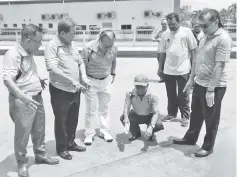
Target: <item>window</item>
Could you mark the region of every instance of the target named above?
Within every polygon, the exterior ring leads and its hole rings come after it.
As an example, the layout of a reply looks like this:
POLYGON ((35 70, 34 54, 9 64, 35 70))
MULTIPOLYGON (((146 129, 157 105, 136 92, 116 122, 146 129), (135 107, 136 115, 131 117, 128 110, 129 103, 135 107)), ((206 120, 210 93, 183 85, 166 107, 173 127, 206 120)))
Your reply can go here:
POLYGON ((17 24, 13 24, 13 27, 16 28, 17 26, 17 24))
POLYGON ((27 24, 22 24, 22 28, 24 28, 26 25, 27 24))
POLYGON ((110 22, 104 22, 103 24, 102 22, 102 27, 105 28, 112 28, 112 23, 110 22))
POLYGON ((53 28, 53 24, 51 23, 49 23, 49 28, 53 28))
POLYGON ((131 30, 132 29, 132 25, 121 25, 121 30, 131 30))
POLYGON ((76 30, 86 30, 86 25, 77 25, 76 30))
POLYGON ((39 24, 39 27, 42 28, 43 26, 43 24, 39 24))
POLYGON ((9 26, 6 24, 4 24, 4 28, 7 28, 9 26))

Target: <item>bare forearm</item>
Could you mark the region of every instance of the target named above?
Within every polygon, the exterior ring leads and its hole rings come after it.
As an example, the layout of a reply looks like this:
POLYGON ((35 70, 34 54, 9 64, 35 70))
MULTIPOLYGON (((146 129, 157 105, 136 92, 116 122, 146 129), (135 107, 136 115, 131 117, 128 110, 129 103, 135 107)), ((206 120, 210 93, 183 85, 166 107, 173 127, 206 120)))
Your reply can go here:
POLYGON ((164 66, 166 55, 165 53, 160 53, 159 60, 159 69, 163 71, 164 67, 164 66))
POLYGON ((191 56, 190 60, 191 64, 191 69, 190 80, 193 81, 194 81, 195 75, 196 61, 197 59, 196 50, 195 48, 192 52, 191 50, 191 56))
POLYGON ((131 107, 130 105, 126 106, 125 105, 123 112, 124 118, 127 119, 128 119, 129 112, 131 107))
POLYGON ((12 79, 7 79, 9 80, 4 80, 4 83, 6 87, 7 87, 10 92, 18 98, 19 98, 24 94, 15 83, 12 79))
POLYGON ((154 112, 152 119, 151 120, 151 124, 154 125, 157 123, 159 117, 159 113, 157 111, 155 114, 154 112))
POLYGON ((84 63, 81 63, 79 67, 81 76, 82 78, 82 80, 86 80, 87 78, 86 72, 85 65, 84 63))
POLYGON ((116 72, 116 59, 112 62, 111 73, 115 74, 116 72))

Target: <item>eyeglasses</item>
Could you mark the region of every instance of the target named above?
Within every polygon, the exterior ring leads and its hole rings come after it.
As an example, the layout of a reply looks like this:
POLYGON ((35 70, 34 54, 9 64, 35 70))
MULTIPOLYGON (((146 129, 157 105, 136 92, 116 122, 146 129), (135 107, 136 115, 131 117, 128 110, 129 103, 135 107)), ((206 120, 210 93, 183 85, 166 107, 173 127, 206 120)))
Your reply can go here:
POLYGON ((200 24, 200 27, 204 29, 208 28, 214 21, 208 24, 200 24))
POLYGON ((39 44, 43 43, 42 42, 42 40, 38 41, 31 38, 26 37, 26 38, 31 40, 39 44))

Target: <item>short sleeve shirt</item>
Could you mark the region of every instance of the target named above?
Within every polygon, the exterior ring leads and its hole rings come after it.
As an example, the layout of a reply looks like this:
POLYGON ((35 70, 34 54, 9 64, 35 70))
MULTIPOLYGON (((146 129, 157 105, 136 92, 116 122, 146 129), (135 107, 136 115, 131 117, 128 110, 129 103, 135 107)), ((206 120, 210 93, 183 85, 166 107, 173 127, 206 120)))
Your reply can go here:
POLYGON ((196 48, 197 48, 197 42, 192 32, 189 28, 181 26, 177 31, 166 31, 162 36, 160 47, 160 53, 166 53, 166 58, 164 66, 164 74, 173 75, 182 75, 187 74, 190 72, 191 68, 190 55, 190 51, 196 48))
POLYGON ((149 115, 149 114, 158 112, 158 97, 150 92, 150 90, 147 90, 147 92, 143 98, 142 100, 137 94, 135 88, 132 92, 128 92, 126 93, 125 104, 125 108, 131 106, 132 106, 133 111, 138 115, 149 115))
POLYGON ((97 78, 101 78, 108 77, 111 73, 112 63, 115 59, 116 61, 117 53, 117 48, 114 44, 113 46, 109 51, 104 54, 101 53, 98 48, 99 47, 98 42, 98 40, 96 40, 89 42, 83 49, 81 55, 82 53, 82 58, 84 61, 86 67, 86 71, 87 75, 97 78))
MULTIPOLYGON (((80 55, 79 51, 76 47, 73 42, 69 45, 68 46, 62 43, 57 35, 56 37, 49 42, 45 49, 45 58, 46 66, 47 70, 51 70, 55 68, 58 68, 67 75, 76 81, 79 81, 80 78, 79 73, 79 66, 83 61, 80 55)), ((66 81, 65 83, 61 78, 57 77, 58 76, 51 72, 49 74, 50 82, 53 86, 64 91, 75 93, 76 89, 73 85, 69 85, 66 81)))
POLYGON ((3 80, 6 80, 11 79, 14 81, 21 91, 28 95, 32 96, 37 94, 42 91, 42 88, 38 74, 36 65, 32 53, 31 55, 26 52, 21 46, 22 45, 18 44, 16 46, 11 49, 7 51, 3 59, 3 80))
MULTIPOLYGON (((195 72, 196 75, 195 80, 196 83, 204 87, 208 87, 212 78, 213 71, 217 62, 225 62, 225 63, 229 62, 232 46, 232 41, 229 35, 223 28, 219 28, 210 38, 204 37, 200 42, 197 54, 197 58, 195 72)), ((227 85, 227 65, 225 65, 220 79, 217 85, 217 87, 226 87, 227 85)))

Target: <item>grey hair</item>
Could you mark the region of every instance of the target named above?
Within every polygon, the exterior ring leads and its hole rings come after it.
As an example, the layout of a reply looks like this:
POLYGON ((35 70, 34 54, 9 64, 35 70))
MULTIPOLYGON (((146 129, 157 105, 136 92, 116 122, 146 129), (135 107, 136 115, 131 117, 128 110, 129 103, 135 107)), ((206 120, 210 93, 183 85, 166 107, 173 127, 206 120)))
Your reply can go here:
POLYGON ((42 33, 44 32, 42 28, 37 26, 38 25, 31 24, 26 25, 23 29, 22 28, 21 35, 22 39, 25 39, 33 36, 37 36, 36 35, 37 32, 42 33))
POLYGON ((70 18, 69 17, 62 19, 58 24, 58 34, 59 34, 63 31, 66 33, 68 33, 71 29, 72 28, 76 26, 76 23, 70 18))

